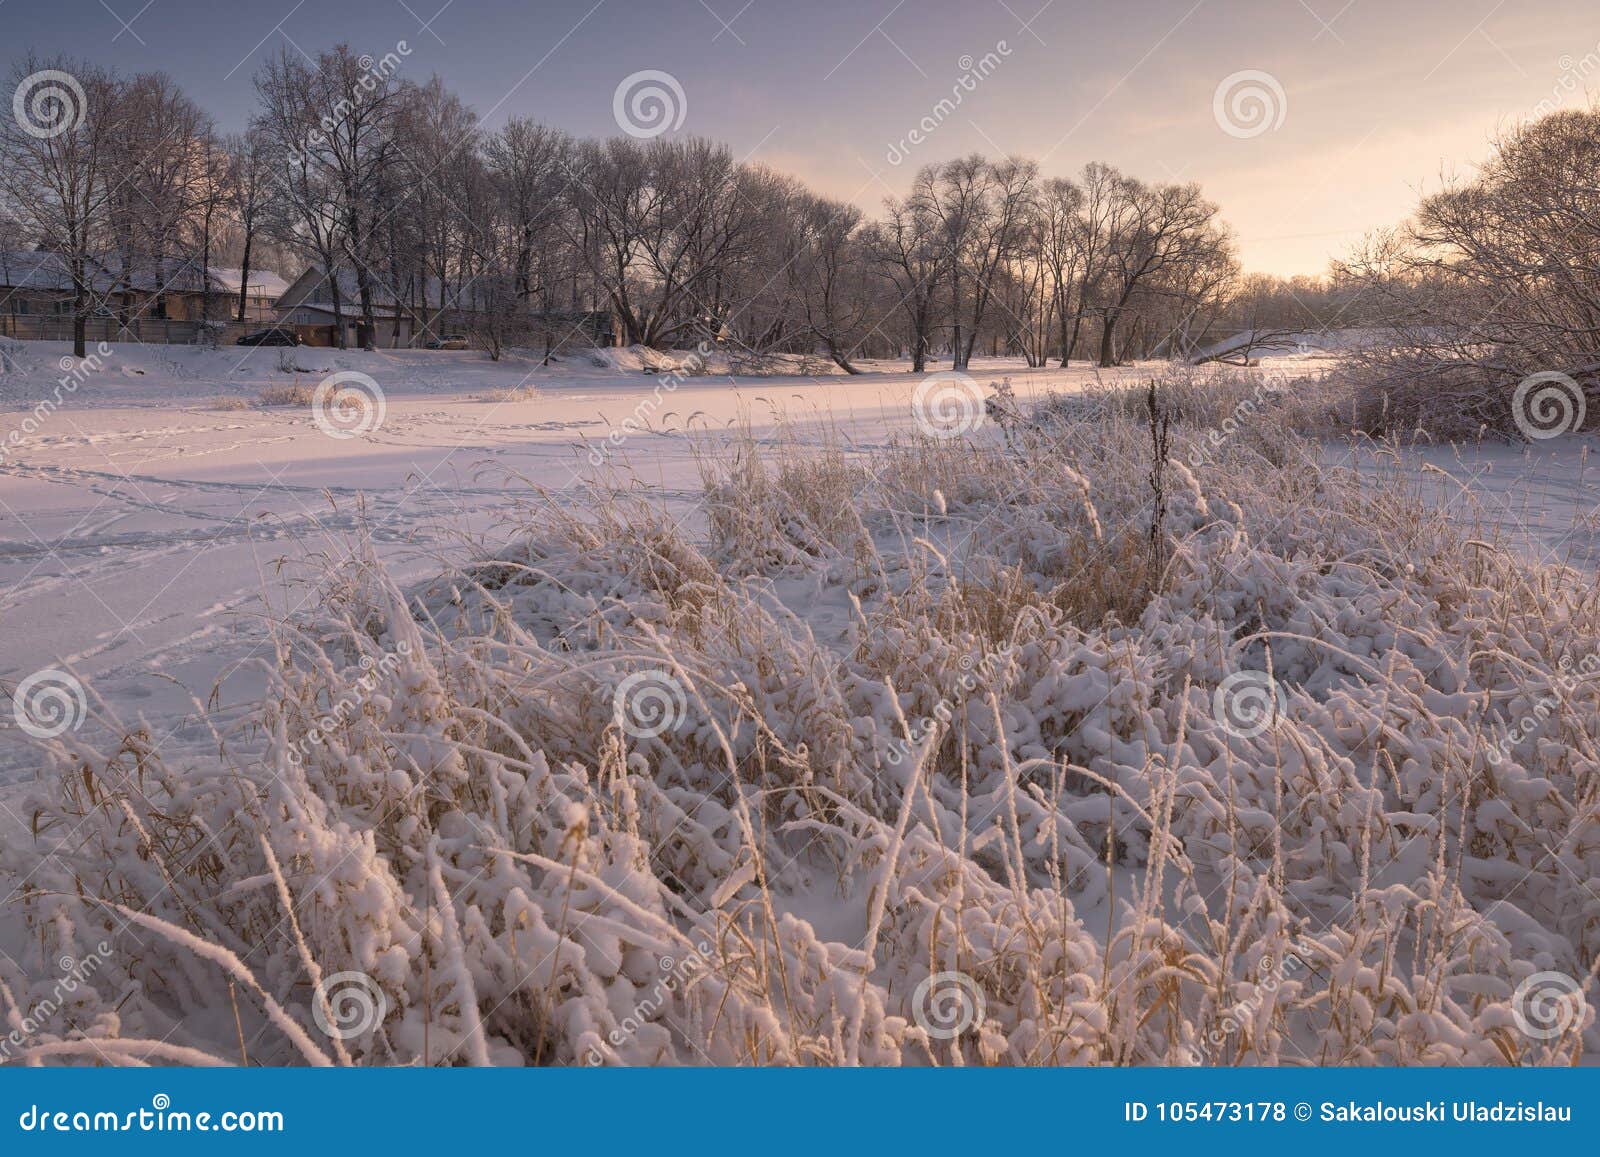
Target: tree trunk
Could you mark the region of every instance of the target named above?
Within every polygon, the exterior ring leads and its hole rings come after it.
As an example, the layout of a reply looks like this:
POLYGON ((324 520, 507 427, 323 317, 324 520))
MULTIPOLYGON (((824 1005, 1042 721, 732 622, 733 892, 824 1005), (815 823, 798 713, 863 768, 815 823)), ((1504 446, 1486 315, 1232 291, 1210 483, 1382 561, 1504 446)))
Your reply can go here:
POLYGON ((960 280, 959 273, 954 273, 952 279, 952 318, 953 322, 952 339, 952 368, 957 371, 964 370, 966 366, 962 337, 960 280))
POLYGON ((1062 356, 1061 368, 1068 368, 1071 356, 1075 351, 1079 343, 1082 323, 1082 315, 1080 311, 1074 318, 1070 340, 1066 343, 1062 356))
POLYGON ((1143 335, 1143 314, 1136 314, 1125 344, 1124 353, 1133 358, 1140 357, 1142 352, 1138 346, 1143 335))
POLYGON ((246 321, 248 286, 253 238, 253 230, 247 226, 245 233, 241 272, 241 286, 239 296, 237 312, 237 320, 241 325, 246 321))
POLYGON ((86 356, 86 314, 89 296, 86 286, 84 265, 80 260, 73 260, 74 290, 73 326, 74 334, 74 356, 81 359, 86 356))
POLYGON ((375 341, 376 327, 370 281, 364 263, 357 261, 358 290, 361 315, 360 332, 363 348, 372 349, 375 341))
POLYGON ((852 365, 846 353, 841 350, 833 340, 826 338, 826 344, 831 360, 848 374, 856 375, 862 372, 852 365))
POLYGON ((342 303, 335 269, 329 268, 329 283, 334 315, 335 336, 337 349, 348 349, 345 329, 343 322, 342 303))
POLYGON ((1100 345, 1098 363, 1101 368, 1109 368, 1116 365, 1115 344, 1114 334, 1118 318, 1117 310, 1108 310, 1104 316, 1100 345))
POLYGON ((958 345, 953 366, 957 370, 965 371, 969 368, 971 358, 978 336, 975 328, 967 337, 964 344, 960 343, 958 338, 958 345))
POLYGON ((209 273, 211 226, 211 215, 209 211, 204 216, 202 251, 201 284, 201 313, 202 329, 209 320, 211 291, 209 273))

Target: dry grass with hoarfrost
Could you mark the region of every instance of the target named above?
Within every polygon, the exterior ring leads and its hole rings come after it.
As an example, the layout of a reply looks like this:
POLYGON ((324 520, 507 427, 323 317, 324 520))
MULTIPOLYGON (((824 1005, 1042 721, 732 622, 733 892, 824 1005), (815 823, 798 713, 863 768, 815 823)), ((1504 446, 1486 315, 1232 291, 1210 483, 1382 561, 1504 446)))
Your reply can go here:
POLYGON ((649 498, 600 488, 587 506, 564 494, 536 503, 516 545, 416 592, 397 592, 359 552, 328 576, 316 622, 283 625, 260 713, 201 764, 172 765, 136 730, 115 751, 55 740, 34 808, 38 846, 7 849, 31 931, 31 959, 0 965, 0 1013, 30 1008, 54 961, 111 941, 110 960, 21 1055, 38 1061, 425 1064, 1570 1064, 1600 1048, 1593 1012, 1600 959, 1600 596, 1590 575, 1527 565, 1497 543, 1435 516, 1394 477, 1336 467, 1293 431, 1333 419, 1303 394, 1261 396, 1259 379, 1241 375, 1163 388, 1176 419, 1154 546, 1151 436, 1140 393, 1044 406, 1040 420, 951 440, 904 439, 866 455, 837 444, 707 446, 703 516, 681 526, 649 498), (1556 972, 1589 996, 1547 1002, 1531 1033, 1526 978, 1556 972))

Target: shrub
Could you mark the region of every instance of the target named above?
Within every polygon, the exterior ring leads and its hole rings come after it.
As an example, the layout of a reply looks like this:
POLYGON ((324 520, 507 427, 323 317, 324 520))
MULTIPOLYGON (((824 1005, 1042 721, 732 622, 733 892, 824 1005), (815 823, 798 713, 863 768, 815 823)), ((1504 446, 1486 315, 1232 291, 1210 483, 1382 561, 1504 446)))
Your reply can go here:
MULTIPOLYGON (((1479 528, 1451 526, 1394 477, 1333 467, 1267 409, 1223 439, 1198 398, 1178 407, 1164 487, 1165 571, 1150 569, 1148 425, 1115 405, 1063 418, 1055 406, 1010 438, 903 439, 874 450, 745 443, 706 452, 705 537, 653 500, 602 490, 584 507, 568 491, 536 504, 517 543, 413 592, 397 591, 363 552, 330 570, 314 621, 281 624, 263 703, 207 756, 181 763, 137 730, 108 750, 70 733, 46 745, 50 770, 32 807, 41 848, 7 849, 31 929, 26 960, 37 972, 106 938, 117 947, 70 1012, 22 1054, 32 1059, 241 1057, 249 1063, 1318 1064, 1568 1063, 1600 1043, 1581 1005, 1548 1037, 1521 1032, 1519 984, 1555 971, 1592 992, 1600 934, 1593 781, 1600 754, 1600 595, 1586 576, 1504 555, 1479 528)), ((27 1006, 27 979, 11 970, 4 999, 27 1006)))

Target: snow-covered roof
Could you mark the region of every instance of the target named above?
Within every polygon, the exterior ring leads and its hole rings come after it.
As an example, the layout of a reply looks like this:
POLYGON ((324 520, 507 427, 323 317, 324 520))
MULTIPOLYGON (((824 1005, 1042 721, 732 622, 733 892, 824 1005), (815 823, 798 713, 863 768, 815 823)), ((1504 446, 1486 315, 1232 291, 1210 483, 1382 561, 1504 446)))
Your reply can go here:
POLYGON ((0 286, 42 291, 71 290, 71 283, 66 266, 57 254, 33 251, 0 251, 0 286))
MULTIPOLYGON (((375 306, 399 306, 420 312, 439 309, 441 283, 437 277, 430 276, 407 280, 398 285, 389 285, 382 274, 373 274, 370 287, 375 306)), ((478 279, 468 279, 464 291, 460 282, 445 286, 446 309, 475 310, 483 307, 482 289, 488 288, 478 279)), ((312 274, 317 275, 306 294, 307 298, 324 304, 332 298, 328 291, 328 278, 321 265, 307 267, 291 284, 298 284, 312 274)), ((342 267, 338 271, 339 297, 345 303, 357 301, 359 297, 358 282, 353 269, 342 267)))
MULTIPOLYGON (((119 277, 120 257, 108 255, 93 260, 92 287, 99 292, 110 292, 127 283, 137 290, 148 292, 201 292, 200 264, 192 259, 152 258, 133 263, 129 278, 119 277)), ((69 265, 60 253, 42 251, 0 251, 0 287, 69 293, 73 288, 69 265)), ((254 293, 275 299, 288 289, 288 283, 275 272, 251 270, 250 285, 254 293)), ((238 293, 241 276, 240 269, 213 266, 208 270, 213 291, 238 293)))
MULTIPOLYGON (((289 282, 278 274, 270 271, 251 269, 249 277, 249 287, 252 294, 275 300, 289 288, 289 282)), ((236 268, 212 266, 209 270, 213 283, 235 294, 239 292, 243 270, 236 268)))
MULTIPOLYGON (((293 304, 280 307, 280 312, 286 315, 298 310, 314 311, 325 314, 331 319, 335 313, 334 305, 330 302, 298 302, 293 304)), ((360 319, 361 309, 358 298, 344 298, 338 311, 346 321, 355 321, 360 319)), ((392 304, 374 301, 373 308, 375 315, 390 317, 397 315, 408 316, 410 311, 392 304)))

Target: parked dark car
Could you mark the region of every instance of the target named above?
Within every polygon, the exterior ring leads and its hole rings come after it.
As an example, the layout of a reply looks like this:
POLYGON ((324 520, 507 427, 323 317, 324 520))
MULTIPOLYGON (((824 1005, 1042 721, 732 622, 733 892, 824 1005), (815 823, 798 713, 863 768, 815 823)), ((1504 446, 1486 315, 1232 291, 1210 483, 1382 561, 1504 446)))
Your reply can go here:
POLYGON ((294 330, 278 327, 272 327, 241 335, 235 344, 242 346, 297 346, 302 344, 298 335, 294 330))
POLYGON ((455 334, 448 334, 428 339, 424 344, 424 348, 431 350, 465 350, 469 348, 469 344, 465 335, 455 334))

